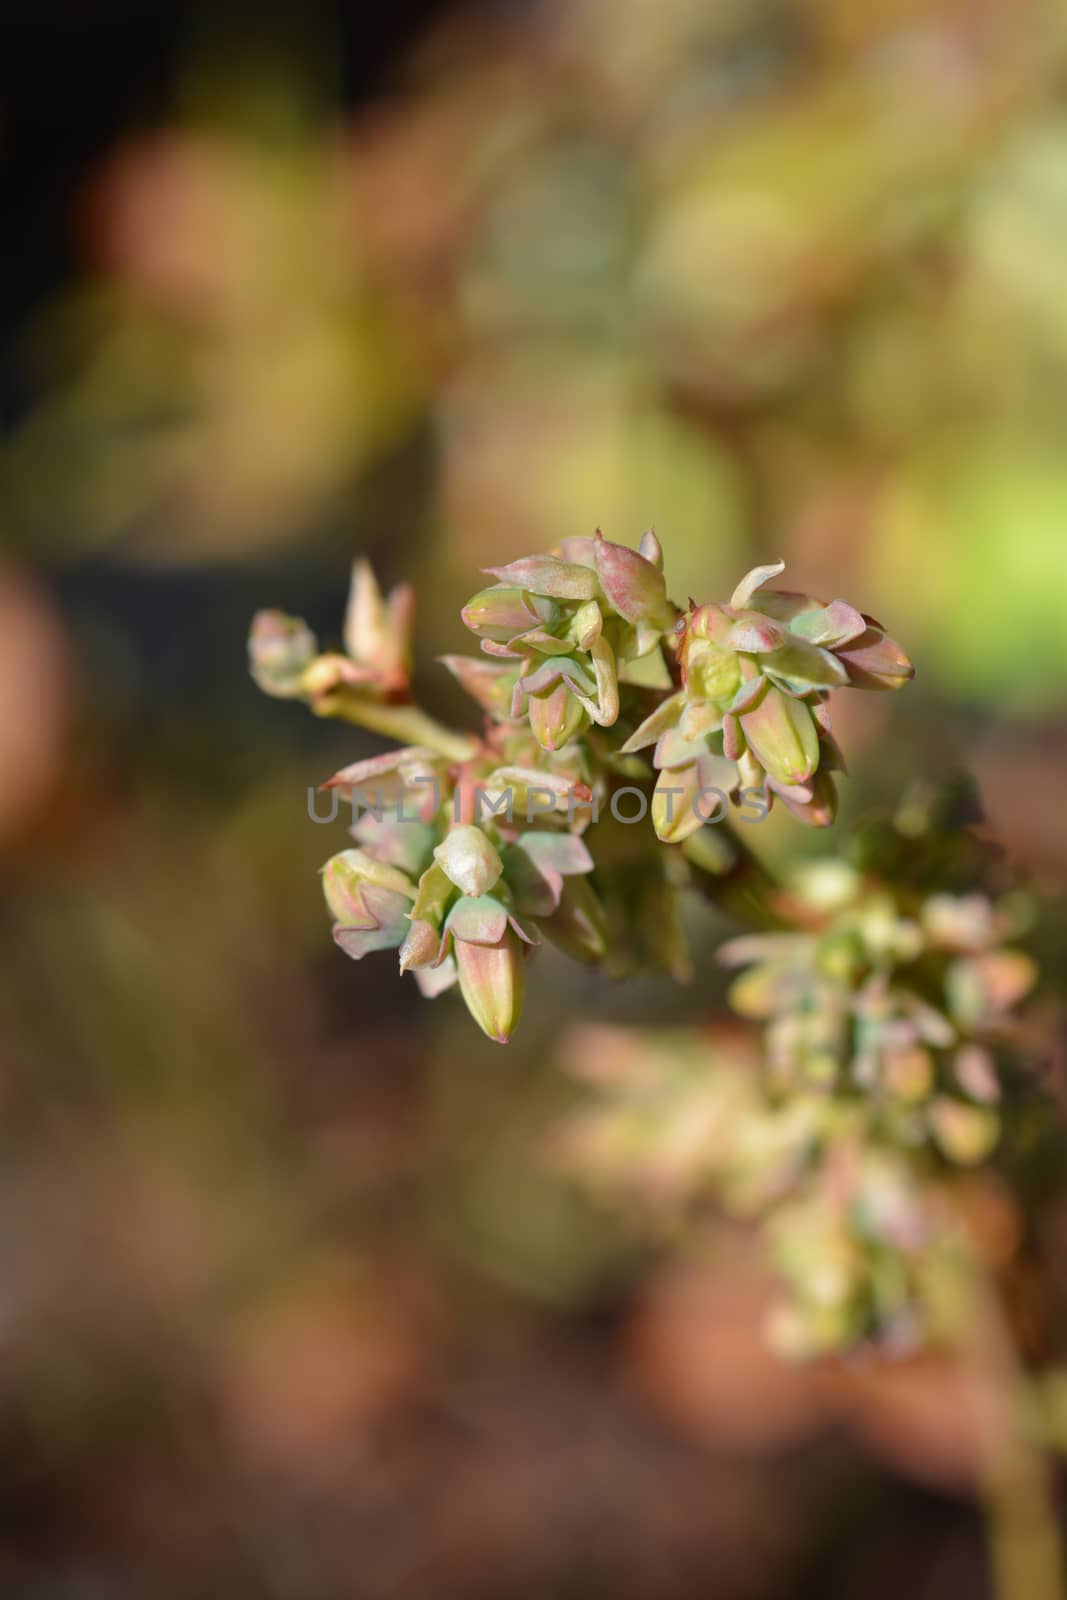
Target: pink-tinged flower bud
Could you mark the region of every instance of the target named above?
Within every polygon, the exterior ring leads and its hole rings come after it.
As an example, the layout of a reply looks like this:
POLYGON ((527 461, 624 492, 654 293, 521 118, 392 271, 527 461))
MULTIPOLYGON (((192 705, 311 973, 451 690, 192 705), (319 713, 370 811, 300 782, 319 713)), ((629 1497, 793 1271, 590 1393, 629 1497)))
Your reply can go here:
POLYGON ((410 670, 410 648, 414 611, 414 592, 408 584, 400 585, 384 600, 370 564, 364 559, 354 562, 343 636, 346 651, 352 660, 371 669, 375 679, 383 690, 396 692, 407 688, 410 670))
POLYGON ((401 897, 405 902, 405 912, 415 897, 415 890, 407 874, 372 857, 360 850, 352 848, 339 853, 328 861, 322 871, 323 892, 330 912, 339 924, 354 927, 374 926, 375 918, 368 911, 365 896, 368 886, 401 897))
POLYGON ((589 715, 572 693, 566 682, 561 679, 548 693, 530 694, 528 707, 531 728, 539 746, 548 751, 555 751, 560 749, 589 725, 589 715))
POLYGON ((500 584, 514 586, 540 596, 569 601, 586 601, 597 598, 601 590, 596 571, 588 566, 563 560, 551 555, 538 555, 517 560, 505 566, 485 569, 488 574, 496 577, 500 584))
POLYGON ((834 822, 837 812, 838 798, 835 784, 830 773, 820 768, 818 772, 803 785, 784 785, 773 779, 768 780, 768 789, 781 800, 794 815, 808 826, 819 827, 828 827, 834 822))
POLYGON ((454 954, 461 992, 470 1014, 487 1036, 498 1042, 507 1043, 520 1020, 525 992, 526 947, 509 925, 499 943, 492 945, 478 944, 457 938, 454 943, 454 954))
POLYGON ((681 632, 683 654, 689 640, 707 640, 724 648, 735 623, 734 614, 718 604, 710 603, 695 608, 677 625, 676 630, 681 632))
POLYGON ((265 693, 276 698, 290 698, 301 695, 303 674, 317 656, 316 638, 305 622, 276 610, 265 610, 257 613, 253 621, 249 642, 250 669, 257 686, 265 693))
POLYGON ((628 621, 651 620, 666 628, 671 625, 674 613, 667 600, 663 575, 653 563, 629 548, 607 541, 598 533, 593 546, 597 574, 606 599, 614 610, 628 621))
POLYGON ((748 745, 770 777, 788 785, 802 784, 815 773, 819 757, 819 745, 817 729, 808 705, 771 686, 759 703, 740 717, 741 727, 748 745))
POLYGON ((467 896, 478 897, 488 893, 499 880, 503 869, 499 854, 483 830, 475 825, 463 825, 453 828, 434 851, 434 858, 453 884, 467 896))
POLYGON ((679 844, 703 825, 703 819, 698 816, 694 808, 694 803, 699 787, 695 761, 688 766, 675 770, 664 770, 659 773, 651 804, 651 817, 656 836, 665 843, 679 844))
POLYGON ((417 816, 421 822, 428 822, 440 804, 440 787, 443 765, 441 757, 420 746, 408 746, 372 757, 343 768, 320 786, 324 790, 335 789, 346 798, 356 799, 373 808, 395 807, 403 803, 408 816, 417 816))
POLYGON ((489 774, 482 787, 486 805, 496 809, 503 795, 509 790, 513 814, 528 818, 553 811, 570 813, 576 805, 584 805, 592 799, 592 792, 588 785, 571 777, 539 768, 515 765, 502 765, 489 774))
POLYGON ((859 688, 888 690, 898 688, 914 677, 914 666, 898 644, 873 623, 869 623, 865 632, 834 652, 837 658, 844 666, 851 684, 859 688))
POLYGON ((550 624, 558 618, 558 609, 552 600, 539 599, 520 587, 497 585, 480 591, 470 599, 461 612, 461 618, 468 629, 490 642, 505 643, 539 624, 550 624))
POLYGON ((689 765, 660 772, 652 799, 651 810, 653 825, 658 838, 665 843, 681 844, 708 821, 721 821, 725 815, 729 796, 737 782, 732 762, 705 752, 689 765))
POLYGON ((323 870, 323 888, 328 907, 335 920, 333 933, 336 943, 353 959, 360 959, 371 952, 399 947, 408 929, 407 917, 414 895, 414 889, 407 875, 356 850, 348 850, 333 858, 323 870))

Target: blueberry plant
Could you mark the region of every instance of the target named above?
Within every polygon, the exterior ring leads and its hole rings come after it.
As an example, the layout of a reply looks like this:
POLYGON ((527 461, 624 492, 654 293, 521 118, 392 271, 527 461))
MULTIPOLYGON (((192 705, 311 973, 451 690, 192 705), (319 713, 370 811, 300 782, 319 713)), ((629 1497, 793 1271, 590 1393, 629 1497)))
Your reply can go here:
MULTIPOLYGON (((391 738, 398 748, 343 768, 323 785, 353 802, 352 846, 326 862, 322 881, 337 946, 353 960, 392 949, 427 998, 456 987, 473 1019, 489 1038, 507 1043, 521 1019, 527 967, 545 940, 614 976, 650 969, 684 980, 691 966, 678 905, 695 887, 748 926, 717 953, 733 974, 727 1000, 740 1023, 654 1034, 598 1028, 594 1045, 569 1052, 595 1089, 557 1142, 568 1165, 605 1198, 649 1218, 698 1224, 710 1205, 755 1223, 781 1288, 767 1330, 782 1355, 801 1360, 958 1347, 991 1300, 982 1228, 975 1223, 975 1174, 1036 1140, 1034 1063, 1018 1013, 1038 974, 1020 947, 1032 907, 999 854, 972 825, 979 819, 967 784, 909 790, 893 814, 861 824, 831 853, 773 878, 745 843, 746 825, 782 805, 806 828, 832 825, 844 760, 831 725, 837 691, 894 691, 913 679, 912 663, 879 622, 839 598, 829 602, 779 587, 781 561, 749 571, 726 601, 678 606, 667 595, 660 542, 650 531, 633 550, 595 534, 497 568, 461 612, 479 651, 442 660, 484 714, 479 735, 446 728, 415 705, 409 681, 414 595, 403 585, 384 598, 367 563, 355 565, 340 652, 322 652, 305 623, 272 610, 256 615, 250 641, 252 673, 262 690, 391 738)), ((1001 1562, 1019 1589, 1030 1458, 1006 1451, 990 1466, 1001 1562)), ((1031 1550, 1040 1594, 1058 1594, 1057 1557, 1038 1540, 1031 1550)), ((995 1190, 1015 1218, 1009 1186, 995 1190)))

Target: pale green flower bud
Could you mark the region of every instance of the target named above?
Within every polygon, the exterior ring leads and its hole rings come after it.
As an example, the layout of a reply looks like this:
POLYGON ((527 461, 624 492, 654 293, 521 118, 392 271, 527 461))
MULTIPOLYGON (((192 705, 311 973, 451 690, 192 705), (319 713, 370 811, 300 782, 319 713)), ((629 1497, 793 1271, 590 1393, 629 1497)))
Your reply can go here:
POLYGON ((258 687, 272 697, 291 698, 301 695, 303 675, 317 656, 317 643, 314 635, 303 620, 288 616, 278 610, 264 610, 255 615, 249 640, 249 659, 252 675, 258 687))
POLYGON ((815 772, 819 758, 819 745, 817 729, 808 705, 769 685, 758 702, 740 717, 741 728, 748 746, 770 776, 787 785, 804 784, 815 772))
POLYGON ((741 670, 737 655, 709 640, 693 637, 689 643, 684 659, 686 693, 695 701, 728 701, 734 696, 741 684, 741 670))
POLYGON ((464 607, 460 616, 467 627, 482 638, 497 643, 505 644, 538 625, 551 624, 558 617, 558 607, 550 600, 540 600, 521 587, 500 584, 479 591, 464 607))
POLYGON ((471 1015, 485 1034, 499 1043, 507 1043, 520 1020, 525 992, 526 947, 509 926, 499 944, 492 945, 479 944, 457 938, 454 944, 454 954, 461 992, 471 1015))
POLYGON ((377 860, 360 850, 353 848, 342 852, 329 860, 322 871, 323 892, 329 909, 337 923, 350 926, 364 926, 366 914, 364 892, 368 886, 400 896, 409 902, 414 900, 415 892, 411 881, 403 871, 377 860))
POLYGON ((483 830, 473 825, 464 825, 453 828, 434 852, 434 858, 450 879, 466 896, 477 897, 488 893, 498 881, 503 869, 499 854, 483 830))
POLYGON ((558 750, 589 725, 589 716, 564 680, 560 679, 554 687, 545 693, 529 695, 528 708, 531 728, 539 745, 550 752, 558 750))
POLYGON ((407 874, 352 848, 337 855, 326 864, 322 876, 324 896, 335 922, 334 939, 352 959, 360 959, 370 952, 399 947, 409 927, 407 916, 416 892, 407 874))

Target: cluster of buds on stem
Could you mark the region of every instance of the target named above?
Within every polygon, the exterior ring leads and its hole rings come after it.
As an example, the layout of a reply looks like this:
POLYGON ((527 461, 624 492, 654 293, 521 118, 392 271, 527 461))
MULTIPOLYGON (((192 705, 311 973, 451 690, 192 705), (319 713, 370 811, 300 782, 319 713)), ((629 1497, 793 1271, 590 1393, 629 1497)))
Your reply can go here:
POLYGON ((697 796, 726 784, 730 790, 762 794, 768 806, 776 796, 804 823, 827 827, 837 814, 833 771, 844 769, 843 757, 832 733, 827 702, 832 689, 847 687, 897 689, 913 675, 913 666, 876 621, 838 599, 828 604, 805 595, 762 588, 784 569, 780 562, 752 570, 736 588, 728 605, 694 605, 674 626, 681 685, 678 691, 662 701, 622 746, 626 753, 654 747, 653 763, 659 773, 652 816, 660 837, 678 843, 702 824, 697 796))
POLYGON ((444 657, 445 664, 485 713, 480 736, 444 728, 411 701, 412 592, 403 584, 384 598, 366 561, 355 565, 340 651, 321 651, 305 623, 272 610, 256 617, 249 646, 253 676, 271 696, 303 699, 317 715, 339 717, 399 741, 402 749, 347 767, 326 784, 359 804, 399 807, 390 824, 381 815, 354 821, 354 844, 328 864, 324 881, 338 944, 353 958, 391 946, 428 995, 456 982, 473 1016, 490 1038, 508 1040, 519 1018, 528 958, 545 934, 572 955, 618 975, 645 963, 684 978, 690 966, 677 914, 678 897, 694 873, 723 878, 722 891, 751 868, 751 859, 727 830, 695 847, 697 830, 748 800, 761 816, 778 796, 806 822, 826 826, 834 814, 831 771, 843 764, 829 729, 827 698, 835 687, 896 687, 912 673, 908 661, 877 624, 839 600, 829 604, 764 587, 782 566, 760 567, 743 579, 728 604, 678 607, 668 598, 660 541, 649 531, 633 550, 597 534, 565 540, 553 551, 487 570, 493 581, 464 606, 461 619, 480 642, 480 655, 444 657), (651 919, 656 937, 641 938, 639 925, 651 919))
POLYGON ((315 636, 303 621, 278 611, 261 611, 254 620, 250 642, 250 662, 254 678, 264 692, 274 697, 304 699, 325 716, 335 711, 329 699, 345 689, 384 703, 408 699, 411 663, 410 649, 415 597, 410 585, 401 584, 384 598, 368 561, 359 559, 353 565, 348 603, 343 628, 343 652, 319 652, 315 636))
POLYGON ((1011 943, 1026 925, 1021 903, 974 834, 938 800, 909 799, 895 821, 864 826, 836 856, 775 884, 730 826, 711 826, 702 799, 714 790, 716 820, 755 799, 762 814, 778 799, 804 824, 829 827, 843 758, 830 729, 829 702, 837 689, 895 690, 913 676, 910 662, 877 621, 847 604, 771 588, 782 563, 754 568, 725 603, 671 604, 658 539, 647 533, 635 551, 596 534, 498 568, 461 613, 481 652, 444 661, 484 714, 480 734, 446 729, 412 702, 409 679, 412 599, 403 586, 384 599, 366 563, 356 563, 341 652, 322 654, 305 624, 272 611, 257 616, 251 638, 252 673, 263 689, 393 738, 400 748, 347 765, 323 786, 353 803, 351 843, 325 864, 322 883, 338 946, 354 960, 390 948, 427 997, 455 987, 486 1036, 506 1043, 520 1019, 529 960, 546 941, 614 976, 645 966, 685 979, 691 966, 677 908, 690 882, 758 926, 720 951, 732 978, 733 1031, 674 1034, 667 1043, 602 1031, 581 1049, 582 1073, 595 1076, 602 1099, 563 1135, 570 1160, 603 1189, 635 1195, 646 1213, 706 1216, 708 1198, 757 1224, 784 1286, 773 1336, 792 1355, 826 1354, 869 1340, 900 1347, 937 1333, 927 1287, 945 1262, 970 1248, 954 1189, 1008 1145, 1013 1086, 1024 1072, 1014 1013, 1036 978, 1032 962, 1011 943))
POLYGON ((979 1177, 1002 1145, 1009 1158, 1033 1135, 1021 1131, 1035 1111, 1034 1068, 1017 1009, 1038 977, 1032 958, 1009 943, 1027 930, 1032 908, 990 848, 970 829, 946 829, 945 795, 907 801, 896 818, 859 827, 842 856, 804 864, 779 897, 797 925, 793 932, 748 936, 721 947, 723 964, 742 968, 727 997, 740 1018, 763 1025, 763 1042, 736 1025, 644 1035, 609 1029, 577 1029, 565 1050, 569 1067, 597 1092, 556 1134, 555 1154, 601 1196, 670 1231, 707 1226, 709 1204, 756 1227, 782 1287, 768 1329, 780 1352, 803 1359, 873 1344, 899 1352, 961 1332, 943 1325, 945 1273, 981 1248, 972 1216, 978 1194, 1007 1214, 1014 1206, 1003 1185, 979 1177))
MULTIPOLYGON (((659 645, 665 631, 672 627, 677 612, 667 599, 659 540, 649 531, 636 552, 602 538, 565 540, 554 554, 526 558, 487 571, 499 581, 475 595, 462 610, 463 623, 480 639, 482 651, 498 664, 491 676, 500 708, 506 706, 509 720, 527 719, 540 748, 555 752, 592 726, 612 728, 620 715, 620 683, 631 677, 670 686, 659 645)), ((463 667, 449 661, 463 682, 463 667)))
POLYGON ((384 948, 398 949, 400 972, 412 972, 424 996, 433 997, 456 984, 472 1016, 489 1038, 506 1043, 518 1022, 524 997, 526 962, 545 936, 580 960, 598 961, 606 949, 599 902, 586 881, 594 863, 580 835, 565 826, 571 795, 589 793, 574 774, 564 780, 557 772, 539 787, 564 809, 535 810, 536 827, 515 819, 514 800, 494 811, 494 796, 523 781, 523 769, 498 765, 496 753, 488 747, 458 768, 428 749, 406 748, 344 768, 325 784, 353 803, 355 818, 351 831, 357 845, 330 859, 323 871, 323 886, 338 945, 354 960, 384 948))

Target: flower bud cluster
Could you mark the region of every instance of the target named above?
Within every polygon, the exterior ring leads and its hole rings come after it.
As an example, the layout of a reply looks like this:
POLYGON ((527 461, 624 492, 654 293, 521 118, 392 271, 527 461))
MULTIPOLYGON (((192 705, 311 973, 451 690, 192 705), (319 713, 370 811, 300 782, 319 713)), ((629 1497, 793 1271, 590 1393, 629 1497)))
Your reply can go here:
POLYGON ((761 929, 723 946, 734 1012, 761 1031, 683 1031, 664 1038, 584 1029, 574 1058, 601 1098, 562 1131, 560 1148, 588 1181, 667 1224, 707 1218, 709 1201, 757 1226, 783 1288, 770 1328, 778 1347, 797 1357, 845 1350, 867 1341, 903 1348, 937 1331, 931 1286, 947 1260, 968 1248, 955 1193, 1004 1147, 1023 1059, 1014 1015, 1037 973, 1015 941, 1025 928, 1025 908, 990 851, 966 825, 974 809, 960 792, 910 795, 893 820, 865 824, 834 859, 807 863, 778 885, 729 828, 706 826, 700 799, 712 789, 724 807, 779 800, 805 824, 828 827, 835 813, 834 775, 845 765, 830 728, 829 701, 835 689, 895 689, 912 677, 912 665, 876 621, 847 604, 769 588, 782 563, 753 569, 727 602, 675 607, 667 597, 660 545, 649 533, 634 551, 595 535, 488 571, 493 580, 462 611, 482 650, 444 663, 485 713, 480 736, 445 729, 410 701, 411 593, 403 586, 384 599, 366 563, 356 563, 341 654, 321 654, 307 625, 272 611, 256 617, 250 647, 253 674, 263 689, 392 737, 401 747, 343 768, 324 786, 353 802, 352 842, 324 866, 323 889, 338 946, 353 959, 391 948, 427 997, 454 987, 487 1037, 507 1042, 521 1017, 528 963, 545 940, 615 976, 647 968, 687 978, 691 965, 678 909, 690 880, 761 929))
POLYGON ((578 1028, 567 1041, 566 1064, 574 1075, 592 1086, 593 1097, 556 1129, 549 1150, 556 1163, 630 1224, 668 1240, 706 1233, 718 1216, 755 1229, 779 1286, 764 1331, 781 1354, 795 1360, 848 1350, 867 1342, 907 1350, 930 1333, 923 1288, 937 1258, 952 1247, 956 1230, 950 1209, 907 1152, 876 1136, 861 1100, 851 1104, 803 1089, 785 1100, 769 1096, 761 1082, 758 1054, 733 1028, 721 1027, 644 1034, 616 1028, 578 1028))
POLYGON ((868 1341, 901 1350, 937 1334, 937 1279, 949 1257, 971 1247, 962 1198, 1011 1130, 1025 1076, 1018 1007, 1037 979, 1033 960, 1009 943, 1027 928, 1030 907, 991 851, 969 829, 948 833, 937 796, 930 805, 907 801, 895 820, 858 829, 846 859, 808 863, 794 875, 787 894, 798 930, 745 937, 722 947, 724 964, 741 969, 728 994, 735 1012, 764 1026, 762 1050, 734 1028, 643 1035, 608 1029, 578 1029, 566 1053, 573 1072, 596 1087, 597 1097, 561 1128, 556 1147, 569 1169, 606 1197, 669 1225, 701 1225, 710 1203, 755 1225, 782 1287, 768 1330, 779 1349, 797 1358, 842 1351, 868 1341))
MULTIPOLYGON (((545 935, 579 959, 598 960, 604 951, 602 910, 586 879, 594 864, 580 835, 566 828, 566 813, 538 814, 538 826, 529 827, 512 812, 482 814, 481 802, 522 772, 494 766, 491 751, 455 772, 444 759, 416 746, 358 763, 337 773, 326 785, 352 801, 356 819, 351 829, 357 845, 330 859, 323 871, 324 894, 334 922, 334 940, 353 960, 383 949, 398 949, 400 972, 413 972, 423 994, 431 998, 456 984, 473 1018, 490 1038, 507 1043, 519 1020, 524 1000, 526 963, 545 935)), ((573 786, 559 782, 560 793, 569 795, 573 786)))
MULTIPOLYGON (((677 615, 666 596, 660 545, 653 532, 644 535, 638 552, 608 541, 598 532, 593 539, 566 539, 554 554, 524 558, 488 571, 498 583, 477 593, 462 610, 462 618, 497 668, 483 680, 494 684, 493 712, 513 720, 527 718, 540 748, 555 752, 594 725, 610 729, 620 716, 620 685, 641 661, 643 677, 670 686, 659 644, 677 615)), ((458 667, 449 660, 461 681, 473 682, 472 666, 458 667)))
POLYGON ((565 540, 552 551, 487 570, 494 582, 469 599, 461 618, 480 643, 480 655, 444 657, 444 663, 486 714, 481 737, 444 729, 412 703, 409 678, 414 599, 405 584, 385 598, 365 560, 354 567, 341 652, 321 652, 307 624, 273 611, 256 616, 249 647, 253 676, 267 694, 305 700, 316 714, 338 716, 398 740, 401 749, 342 770, 327 785, 354 800, 400 808, 391 825, 358 823, 354 845, 328 863, 324 883, 338 943, 353 958, 391 946, 428 994, 456 982, 474 1017, 492 1038, 509 1039, 521 1009, 526 960, 544 932, 579 960, 598 961, 614 976, 645 966, 683 979, 691 968, 678 913, 680 894, 693 872, 727 877, 743 854, 723 838, 697 846, 692 835, 738 806, 747 821, 764 814, 775 795, 809 823, 828 824, 833 814, 832 770, 843 764, 829 728, 826 700, 833 687, 896 687, 911 674, 911 665, 878 625, 849 606, 765 588, 782 565, 758 568, 743 580, 727 605, 705 604, 681 613, 668 597, 659 540, 649 531, 634 550, 597 534, 565 540), (686 858, 668 848, 688 841, 686 858))
POLYGON ((368 561, 358 559, 353 566, 343 630, 344 652, 320 652, 314 635, 304 622, 275 610, 260 611, 254 618, 249 643, 250 668, 257 685, 271 697, 304 699, 322 714, 331 714, 337 694, 348 690, 381 702, 404 701, 409 695, 414 594, 409 584, 400 584, 384 598, 368 561))
POLYGON ((914 675, 910 661, 874 620, 839 599, 828 604, 805 595, 762 588, 784 569, 781 562, 752 570, 739 584, 728 605, 693 605, 674 627, 681 688, 660 703, 622 747, 627 753, 654 746, 653 763, 659 774, 652 813, 659 837, 678 843, 702 824, 699 809, 690 802, 703 790, 720 786, 762 793, 769 805, 777 796, 802 822, 827 827, 837 814, 833 773, 845 765, 832 733, 827 701, 835 688, 893 689, 914 675))
MULTIPOLYGON (((745 968, 730 987, 729 1002, 739 1015, 765 1024, 766 1066, 770 1091, 785 1097, 800 1088, 830 1095, 860 1095, 880 1112, 899 1142, 915 1146, 931 1139, 946 1159, 965 1166, 982 1161, 997 1142, 1002 1091, 997 1062, 998 1049, 1010 1042, 1014 1010, 1036 981, 1036 967, 1027 955, 1002 943, 1017 932, 1015 906, 1004 907, 979 890, 963 896, 936 892, 911 905, 886 884, 866 882, 834 862, 834 903, 819 906, 817 931, 745 936, 720 947, 722 963, 745 968)), ((803 904, 824 891, 817 874, 804 873, 792 887, 803 904)))

